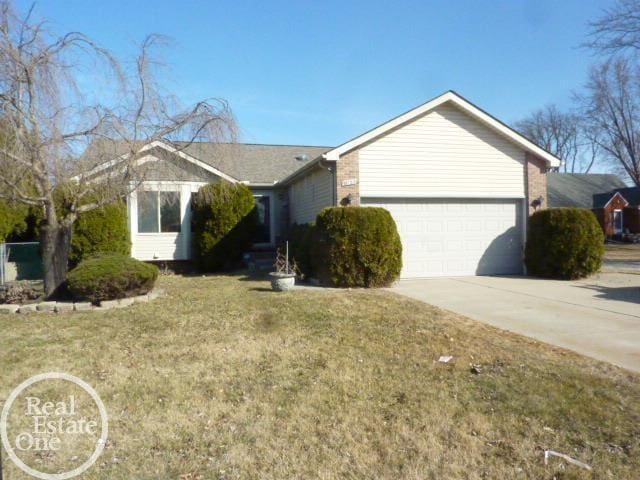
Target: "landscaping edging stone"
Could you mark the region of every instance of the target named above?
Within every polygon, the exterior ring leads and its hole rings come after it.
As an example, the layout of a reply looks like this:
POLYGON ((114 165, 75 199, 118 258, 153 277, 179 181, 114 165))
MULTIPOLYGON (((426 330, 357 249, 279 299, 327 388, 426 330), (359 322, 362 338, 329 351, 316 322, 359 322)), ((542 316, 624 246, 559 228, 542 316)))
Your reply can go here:
POLYGON ((17 313, 21 314, 40 313, 63 313, 75 311, 100 311, 115 308, 125 308, 138 303, 147 303, 159 297, 164 295, 164 290, 156 288, 144 295, 100 302, 100 306, 96 306, 88 302, 65 302, 45 301, 38 303, 20 305, 14 304, 0 304, 0 314, 6 314, 17 313))
POLYGON ((20 305, 8 304, 2 304, 4 305, 0 305, 0 314, 2 314, 17 313, 20 307, 20 305))

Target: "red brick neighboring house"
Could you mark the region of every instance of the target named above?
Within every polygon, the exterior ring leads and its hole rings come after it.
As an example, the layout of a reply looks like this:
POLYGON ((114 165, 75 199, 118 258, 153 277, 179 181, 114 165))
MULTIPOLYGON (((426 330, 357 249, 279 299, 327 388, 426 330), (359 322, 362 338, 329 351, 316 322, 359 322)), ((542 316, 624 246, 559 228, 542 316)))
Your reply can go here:
POLYGON ((630 234, 640 234, 640 187, 627 187, 596 196, 594 200, 597 204, 602 206, 595 211, 604 229, 607 236, 630 234))
POLYGON ((607 237, 611 237, 623 234, 625 230, 624 221, 625 217, 624 210, 629 206, 629 202, 618 192, 608 193, 596 195, 594 201, 594 206, 593 210, 597 217, 607 237))
POLYGON ((606 235, 612 237, 629 233, 634 234, 640 233, 640 187, 626 187, 625 183, 616 175, 608 174, 586 174, 548 173, 548 189, 549 207, 571 207, 588 208, 592 210, 598 219, 606 235))

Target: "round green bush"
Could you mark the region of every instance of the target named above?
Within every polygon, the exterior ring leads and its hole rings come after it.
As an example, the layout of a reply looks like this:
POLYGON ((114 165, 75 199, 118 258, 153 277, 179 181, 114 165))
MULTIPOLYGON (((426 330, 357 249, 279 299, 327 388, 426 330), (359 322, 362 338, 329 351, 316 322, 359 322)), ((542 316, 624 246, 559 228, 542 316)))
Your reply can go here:
POLYGON ((74 224, 72 233, 69 257, 70 265, 76 265, 84 259, 100 253, 112 253, 130 256, 131 246, 127 218, 127 207, 125 202, 119 201, 90 211, 80 214, 74 224))
POLYGON ((229 183, 221 181, 201 187, 197 193, 192 197, 192 224, 194 256, 199 267, 205 271, 213 271, 232 268, 238 265, 244 252, 252 246, 257 227, 258 219, 256 206, 252 192, 246 185, 229 183))
POLYGON ((604 253, 604 233, 596 217, 591 210, 578 208, 551 208, 536 212, 529 219, 527 241, 525 251, 525 263, 529 274, 541 277, 559 279, 575 279, 585 277, 598 271, 601 266, 604 253))
POLYGON ((158 275, 158 270, 156 266, 136 260, 125 255, 115 254, 104 254, 85 259, 75 268, 68 273, 67 278, 68 287, 74 298, 88 300, 94 303, 104 300, 109 300, 141 295, 149 292, 153 287, 158 275))
POLYGON ((402 244, 393 218, 386 209, 374 207, 330 207, 321 211, 316 220, 317 238, 315 250, 315 264, 320 280, 333 286, 344 287, 378 287, 387 286, 399 277, 402 266, 402 244))

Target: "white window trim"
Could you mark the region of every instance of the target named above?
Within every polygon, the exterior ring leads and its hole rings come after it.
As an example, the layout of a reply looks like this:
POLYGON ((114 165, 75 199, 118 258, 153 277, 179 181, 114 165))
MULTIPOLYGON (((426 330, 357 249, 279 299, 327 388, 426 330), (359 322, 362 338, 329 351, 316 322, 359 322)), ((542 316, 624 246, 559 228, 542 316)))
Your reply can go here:
MULTIPOLYGON (((140 232, 138 228, 138 219, 139 209, 136 207, 136 219, 135 217, 137 235, 144 236, 157 236, 161 235, 166 236, 177 236, 181 234, 183 230, 182 225, 184 221, 185 210, 183 206, 182 190, 178 186, 174 189, 168 189, 140 188, 139 191, 150 192, 155 192, 157 197, 156 208, 157 212, 156 212, 158 231, 156 232, 140 232), (176 232, 165 232, 161 231, 162 226, 160 194, 163 192, 177 193, 179 204, 180 226, 180 231, 176 232)), ((136 205, 137 203, 137 197, 136 199, 136 205)))

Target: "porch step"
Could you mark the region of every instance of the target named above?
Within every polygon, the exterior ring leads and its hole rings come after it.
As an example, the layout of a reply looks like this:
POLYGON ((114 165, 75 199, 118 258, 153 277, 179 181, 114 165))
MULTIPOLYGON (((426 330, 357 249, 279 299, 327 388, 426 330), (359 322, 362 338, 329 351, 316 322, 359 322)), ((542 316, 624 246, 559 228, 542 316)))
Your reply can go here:
POLYGON ((273 271, 276 256, 276 252, 272 250, 273 251, 251 251, 246 253, 243 257, 249 273, 263 273, 273 271))

